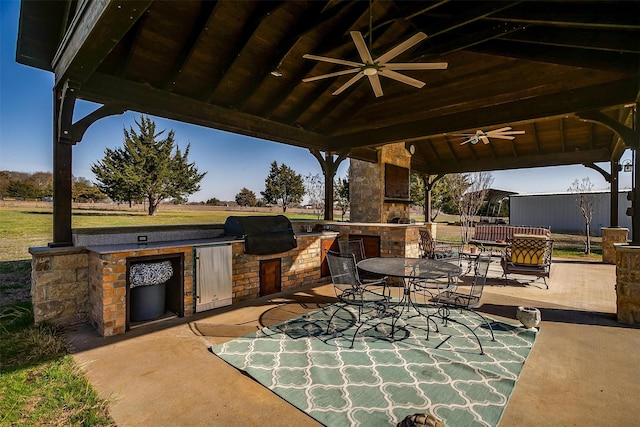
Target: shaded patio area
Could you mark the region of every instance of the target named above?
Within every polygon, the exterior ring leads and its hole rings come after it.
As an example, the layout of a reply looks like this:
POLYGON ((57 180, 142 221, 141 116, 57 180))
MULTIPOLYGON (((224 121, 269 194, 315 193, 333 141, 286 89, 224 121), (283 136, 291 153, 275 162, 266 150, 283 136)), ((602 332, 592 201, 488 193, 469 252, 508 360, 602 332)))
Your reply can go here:
MULTIPOLYGON (((267 420, 278 420, 279 425, 311 426, 318 423, 242 373, 211 354, 207 347, 241 336, 266 324, 274 324, 333 301, 333 289, 329 284, 304 289, 291 294, 279 294, 223 309, 214 310, 185 319, 175 319, 138 328, 122 336, 102 338, 87 325, 68 330, 68 335, 75 349, 74 357, 100 395, 110 400, 110 413, 118 425, 264 425, 267 420)), ((607 425, 631 426, 640 424, 640 414, 632 409, 640 390, 637 368, 640 364, 640 329, 616 322, 615 266, 555 259, 548 290, 510 281, 507 287, 499 277, 500 266, 493 262, 480 311, 515 323, 515 307, 523 305, 541 308, 542 321, 537 339, 505 410, 500 425, 580 425, 603 419, 607 425)))

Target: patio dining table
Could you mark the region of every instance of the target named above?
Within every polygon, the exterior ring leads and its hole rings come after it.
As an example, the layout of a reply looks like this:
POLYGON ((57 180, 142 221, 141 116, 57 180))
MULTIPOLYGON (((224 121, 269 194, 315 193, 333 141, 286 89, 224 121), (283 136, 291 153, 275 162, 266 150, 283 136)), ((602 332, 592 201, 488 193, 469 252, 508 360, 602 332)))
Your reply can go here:
POLYGON ((383 276, 397 277, 403 279, 403 294, 398 304, 403 308, 413 307, 418 313, 422 314, 411 297, 412 290, 415 290, 415 284, 420 283, 420 288, 424 288, 438 289, 442 290, 442 285, 435 280, 440 279, 450 279, 456 276, 460 276, 462 272, 462 268, 458 265, 445 261, 436 259, 420 258, 388 257, 390 258, 378 257, 373 258, 367 258, 361 261, 357 265, 358 268, 364 271, 383 276))

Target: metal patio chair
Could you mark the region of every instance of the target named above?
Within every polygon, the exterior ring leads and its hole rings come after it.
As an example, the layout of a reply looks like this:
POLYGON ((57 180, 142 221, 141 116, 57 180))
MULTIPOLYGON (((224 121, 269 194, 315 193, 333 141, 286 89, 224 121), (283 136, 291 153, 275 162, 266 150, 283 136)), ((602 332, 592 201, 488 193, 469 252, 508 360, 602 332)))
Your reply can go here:
POLYGON ((478 258, 475 274, 467 292, 462 285, 453 289, 445 289, 429 300, 436 306, 437 311, 434 316, 441 318, 445 323, 452 322, 462 325, 472 333, 477 341, 480 348, 480 353, 484 354, 483 348, 480 340, 475 331, 480 325, 486 325, 491 333, 492 341, 496 340, 495 339, 491 325, 487 319, 475 309, 479 306, 485 284, 489 266, 491 259, 491 255, 482 253, 478 258), (474 328, 461 321, 451 317, 452 310, 458 310, 461 312, 469 312, 479 317, 483 322, 474 328))
POLYGON ((355 338, 363 326, 367 325, 374 328, 385 319, 391 318, 391 338, 393 335, 395 326, 399 313, 390 305, 391 295, 384 279, 373 282, 364 282, 360 280, 354 254, 343 254, 330 251, 326 251, 326 256, 336 296, 339 301, 339 306, 333 313, 328 321, 327 333, 330 333, 333 321, 337 314, 342 310, 346 311, 351 316, 355 310, 354 325, 356 329, 351 340, 351 348, 353 348, 355 338))

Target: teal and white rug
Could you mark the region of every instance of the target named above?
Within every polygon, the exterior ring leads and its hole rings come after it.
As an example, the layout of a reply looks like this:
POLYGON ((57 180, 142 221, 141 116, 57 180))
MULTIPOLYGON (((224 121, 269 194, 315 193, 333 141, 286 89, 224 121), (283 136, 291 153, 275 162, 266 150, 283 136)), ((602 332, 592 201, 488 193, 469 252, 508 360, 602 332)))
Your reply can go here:
MULTIPOLYGON (((430 413, 444 421, 447 426, 494 426, 498 423, 536 337, 536 332, 490 319, 495 335, 494 342, 485 326, 479 326, 477 331, 486 353, 481 355, 476 341, 465 328, 450 322, 446 327, 437 321, 439 332, 432 331, 426 341, 426 319, 421 316, 401 318, 394 334, 395 340, 386 339, 390 329, 383 325, 356 335, 353 349, 349 348, 353 330, 353 316, 341 309, 336 333, 326 334, 328 320, 336 306, 330 305, 322 309, 211 348, 212 352, 233 366, 243 371, 287 401, 327 426, 393 426, 408 415, 419 413, 430 413)), ((456 318, 474 328, 480 323, 476 316, 455 313, 456 318)))

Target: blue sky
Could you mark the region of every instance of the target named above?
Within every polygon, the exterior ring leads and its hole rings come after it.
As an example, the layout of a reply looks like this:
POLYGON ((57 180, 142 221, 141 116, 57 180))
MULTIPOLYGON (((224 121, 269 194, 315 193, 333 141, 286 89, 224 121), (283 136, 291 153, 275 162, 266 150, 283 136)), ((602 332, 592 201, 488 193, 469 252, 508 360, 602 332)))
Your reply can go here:
MULTIPOLYGON (((52 98, 53 74, 16 63, 15 56, 19 10, 19 1, 0 0, 0 170, 29 172, 52 171, 52 98)), ((201 183, 201 190, 190 197, 190 201, 204 201, 213 197, 223 200, 232 200, 242 187, 247 187, 259 196, 272 161, 286 164, 302 175, 321 174, 320 166, 315 158, 304 149, 187 124, 161 118, 153 117, 159 129, 174 129, 178 146, 182 149, 191 143, 190 160, 195 163, 199 171, 208 173, 201 183)), ((599 173, 579 165, 575 166, 540 168, 493 172, 493 187, 512 191, 532 193, 566 191, 574 180, 589 177, 595 189, 607 189, 608 184, 599 173)), ((95 181, 89 166, 103 158, 105 149, 123 146, 123 128, 132 126, 139 113, 128 112, 122 115, 105 118, 93 124, 73 150, 73 175, 95 181)), ((94 110, 99 105, 78 101, 74 111, 75 121, 94 110)), ((620 188, 631 186, 631 173, 620 173, 620 188)), ((337 173, 343 177, 348 167, 348 162, 343 162, 337 173)), ((599 165, 609 171, 609 164, 599 165)), ((623 159, 630 158, 627 152, 623 159)))

